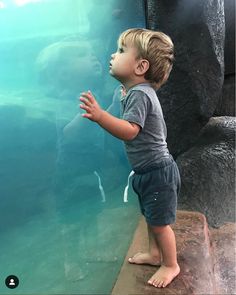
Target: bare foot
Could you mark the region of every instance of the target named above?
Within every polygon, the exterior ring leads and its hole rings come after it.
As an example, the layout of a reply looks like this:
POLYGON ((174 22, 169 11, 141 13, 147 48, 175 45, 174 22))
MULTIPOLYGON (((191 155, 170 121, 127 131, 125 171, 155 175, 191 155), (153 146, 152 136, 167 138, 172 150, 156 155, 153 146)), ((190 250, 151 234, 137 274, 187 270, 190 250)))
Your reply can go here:
POLYGON ((154 287, 163 288, 165 287, 179 274, 180 270, 178 264, 172 267, 169 267, 162 265, 154 275, 149 279, 148 284, 155 286, 154 287))
POLYGON ((132 257, 128 259, 129 262, 133 264, 146 264, 155 266, 159 266, 161 264, 159 256, 153 256, 149 253, 143 253, 139 252, 132 257))

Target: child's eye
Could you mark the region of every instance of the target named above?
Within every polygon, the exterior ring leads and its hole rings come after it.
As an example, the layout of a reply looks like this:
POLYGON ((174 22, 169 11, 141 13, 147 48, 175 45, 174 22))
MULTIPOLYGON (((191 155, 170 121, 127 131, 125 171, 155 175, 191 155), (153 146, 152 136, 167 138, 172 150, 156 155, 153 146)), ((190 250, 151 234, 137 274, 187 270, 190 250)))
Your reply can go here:
POLYGON ((118 52, 121 53, 125 52, 124 51, 124 49, 122 48, 118 48, 118 52))

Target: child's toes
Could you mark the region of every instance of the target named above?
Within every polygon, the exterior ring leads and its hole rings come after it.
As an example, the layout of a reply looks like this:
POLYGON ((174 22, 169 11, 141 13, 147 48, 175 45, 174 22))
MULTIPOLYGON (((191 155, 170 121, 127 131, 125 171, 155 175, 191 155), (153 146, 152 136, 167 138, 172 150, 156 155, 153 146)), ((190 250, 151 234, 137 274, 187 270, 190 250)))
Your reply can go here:
POLYGON ((163 287, 164 282, 163 281, 159 281, 157 285, 157 287, 161 288, 162 287, 163 287))

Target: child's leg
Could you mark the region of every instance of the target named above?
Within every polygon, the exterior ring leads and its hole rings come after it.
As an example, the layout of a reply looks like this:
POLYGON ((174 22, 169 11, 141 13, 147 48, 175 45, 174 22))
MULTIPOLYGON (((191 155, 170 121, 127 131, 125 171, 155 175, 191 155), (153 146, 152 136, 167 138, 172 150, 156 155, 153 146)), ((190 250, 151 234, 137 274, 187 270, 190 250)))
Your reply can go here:
POLYGON ((150 226, 150 230, 151 229, 155 238, 156 242, 159 246, 162 254, 162 265, 153 276, 149 279, 148 283, 156 287, 165 287, 179 274, 180 270, 179 266, 177 262, 176 244, 175 235, 173 231, 169 225, 164 226, 150 226))
POLYGON ((127 260, 131 263, 138 264, 147 264, 154 265, 156 266, 161 264, 161 253, 155 238, 153 231, 149 225, 147 225, 148 230, 149 246, 149 251, 145 253, 142 253, 140 252, 136 254, 131 258, 130 258, 127 260))

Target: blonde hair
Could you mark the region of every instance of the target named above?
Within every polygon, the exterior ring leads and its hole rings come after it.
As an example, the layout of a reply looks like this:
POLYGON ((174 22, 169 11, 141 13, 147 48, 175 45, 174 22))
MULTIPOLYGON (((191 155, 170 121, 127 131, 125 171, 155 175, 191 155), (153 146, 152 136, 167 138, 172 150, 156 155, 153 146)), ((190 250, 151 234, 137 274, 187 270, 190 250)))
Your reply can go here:
POLYGON ((133 29, 129 29, 123 32, 120 36, 117 43, 121 46, 127 46, 127 44, 133 46, 137 49, 138 53, 137 59, 141 58, 145 59, 149 61, 149 68, 144 77, 149 81, 155 89, 160 88, 167 80, 171 71, 173 65, 174 57, 174 46, 170 37, 165 34, 161 32, 144 29, 135 28, 133 29))

